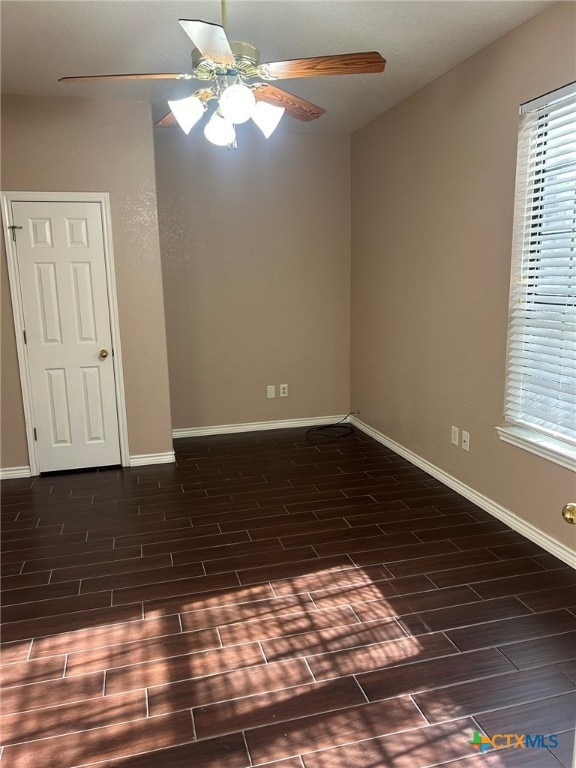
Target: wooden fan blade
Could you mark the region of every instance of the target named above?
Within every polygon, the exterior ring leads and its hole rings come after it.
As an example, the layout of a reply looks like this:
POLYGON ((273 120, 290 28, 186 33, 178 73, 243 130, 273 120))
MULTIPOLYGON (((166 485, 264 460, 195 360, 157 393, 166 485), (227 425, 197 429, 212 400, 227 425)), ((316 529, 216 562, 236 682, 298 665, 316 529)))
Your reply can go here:
POLYGON ((228 66, 234 66, 235 60, 228 40, 225 32, 222 26, 215 24, 198 20, 192 20, 180 19, 179 22, 182 27, 194 44, 204 57, 218 64, 224 64, 228 66))
POLYGON ((59 78, 58 82, 72 82, 100 80, 133 80, 150 79, 154 80, 159 79, 192 79, 192 75, 179 73, 142 73, 140 74, 121 74, 99 75, 77 76, 59 78))
POLYGON ((164 115, 160 120, 155 123, 155 127, 163 127, 167 126, 176 125, 177 121, 173 113, 171 111, 164 115))
POLYGON ((274 78, 282 79, 337 75, 372 73, 383 72, 386 62, 378 52, 363 52, 338 55, 324 56, 268 63, 261 65, 264 72, 274 78))
POLYGON ((267 83, 263 83, 253 90, 256 99, 276 106, 284 107, 287 113, 298 120, 305 121, 310 121, 319 118, 325 113, 325 109, 292 94, 273 85, 267 83))

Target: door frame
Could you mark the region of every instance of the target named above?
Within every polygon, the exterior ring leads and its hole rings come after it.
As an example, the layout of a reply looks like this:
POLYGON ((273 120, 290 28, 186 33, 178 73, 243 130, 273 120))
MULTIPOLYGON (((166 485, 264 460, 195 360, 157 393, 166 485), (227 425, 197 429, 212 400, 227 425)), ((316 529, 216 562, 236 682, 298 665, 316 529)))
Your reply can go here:
POLYGON ((107 287, 107 299, 110 321, 113 351, 112 360, 114 371, 121 461, 122 466, 129 466, 129 452, 127 422, 117 299, 114 264, 109 193, 61 192, 24 192, 6 191, 1 193, 1 209, 16 341, 29 459, 30 473, 33 477, 40 473, 34 433, 34 415, 28 353, 28 349, 24 341, 24 319, 20 285, 20 276, 14 244, 9 227, 13 225, 11 205, 15 202, 64 202, 97 203, 100 207, 103 230, 104 261, 107 287))

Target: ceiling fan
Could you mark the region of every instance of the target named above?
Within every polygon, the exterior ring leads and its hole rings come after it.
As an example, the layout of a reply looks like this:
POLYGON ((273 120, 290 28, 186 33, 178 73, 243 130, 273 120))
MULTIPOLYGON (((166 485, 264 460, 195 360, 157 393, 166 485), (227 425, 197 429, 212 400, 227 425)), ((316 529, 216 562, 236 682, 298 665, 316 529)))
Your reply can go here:
POLYGON ((161 127, 178 123, 187 134, 206 112, 208 102, 218 99, 218 105, 204 129, 205 137, 215 145, 236 147, 235 125, 253 119, 267 139, 277 126, 284 112, 301 121, 309 121, 319 118, 325 113, 324 109, 272 84, 276 80, 352 74, 378 73, 383 71, 386 63, 380 53, 373 51, 297 59, 261 64, 259 51, 250 43, 228 40, 226 32, 226 0, 221 0, 222 25, 199 20, 180 19, 179 23, 194 44, 191 73, 154 73, 95 75, 63 77, 58 82, 72 82, 106 80, 203 80, 205 85, 186 98, 168 102, 171 110, 155 124, 161 127))

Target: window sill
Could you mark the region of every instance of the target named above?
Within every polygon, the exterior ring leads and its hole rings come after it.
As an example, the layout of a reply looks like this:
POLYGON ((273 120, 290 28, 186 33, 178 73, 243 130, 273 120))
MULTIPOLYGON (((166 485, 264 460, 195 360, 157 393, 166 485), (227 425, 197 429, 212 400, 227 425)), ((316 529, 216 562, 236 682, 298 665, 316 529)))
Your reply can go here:
POLYGON ((568 469, 576 472, 576 447, 572 447, 553 438, 545 436, 526 428, 517 426, 509 426, 503 427, 497 426, 496 429, 501 440, 532 453, 568 469))

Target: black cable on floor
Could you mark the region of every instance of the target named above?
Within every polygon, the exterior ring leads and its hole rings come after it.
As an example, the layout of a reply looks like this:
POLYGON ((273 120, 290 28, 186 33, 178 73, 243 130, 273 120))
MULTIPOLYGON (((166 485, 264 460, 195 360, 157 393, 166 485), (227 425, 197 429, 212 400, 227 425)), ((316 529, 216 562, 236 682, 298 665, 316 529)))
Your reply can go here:
POLYGON ((343 423, 356 411, 352 411, 344 417, 340 421, 333 424, 322 425, 309 428, 306 433, 307 439, 308 441, 312 435, 317 436, 338 439, 346 437, 354 433, 354 427, 349 423, 343 423))

